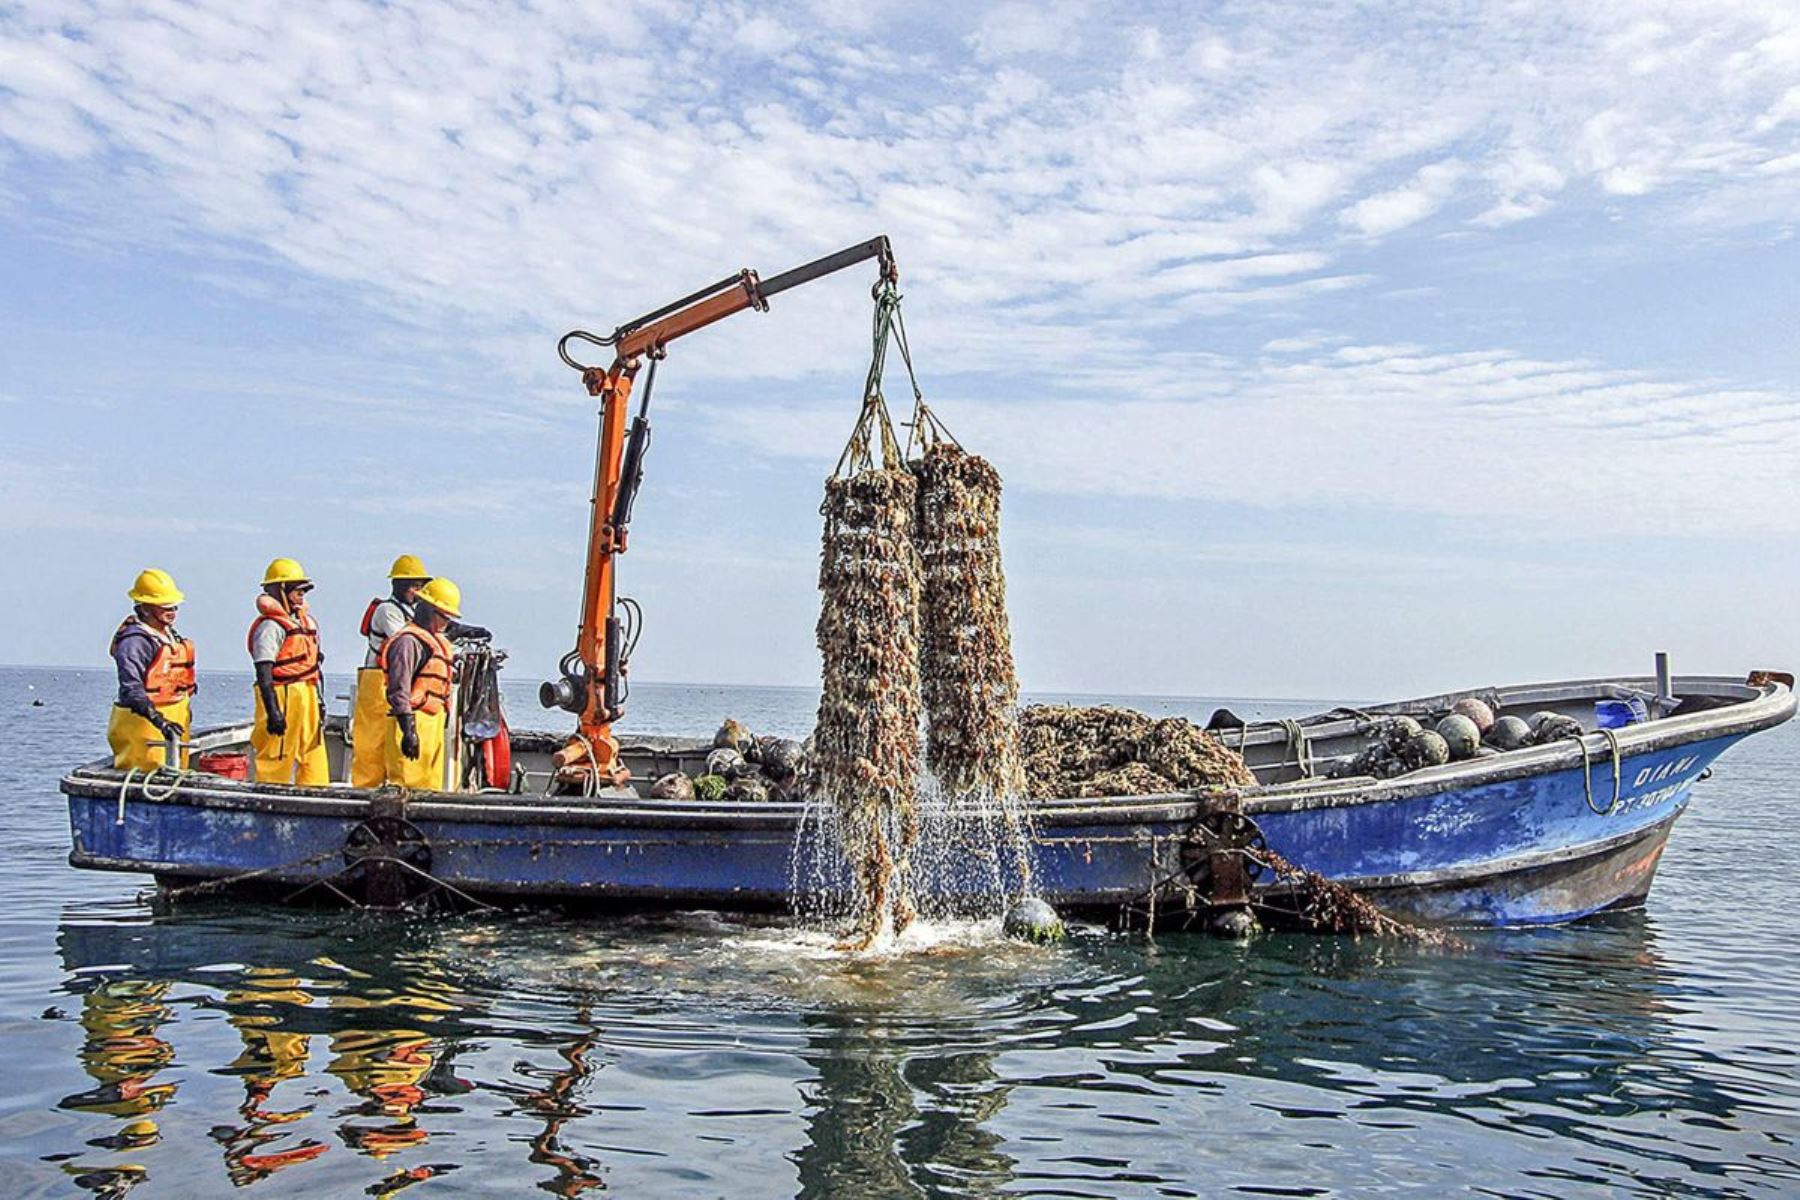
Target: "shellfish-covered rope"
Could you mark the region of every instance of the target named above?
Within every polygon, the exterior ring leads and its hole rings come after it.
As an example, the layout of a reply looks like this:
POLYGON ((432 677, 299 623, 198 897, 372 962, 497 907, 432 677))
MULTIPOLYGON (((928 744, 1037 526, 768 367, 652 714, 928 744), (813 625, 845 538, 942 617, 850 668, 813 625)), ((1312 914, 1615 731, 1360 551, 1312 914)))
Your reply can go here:
POLYGON ((241 883, 279 872, 289 872, 321 864, 339 855, 342 851, 342 847, 333 847, 289 862, 251 869, 190 884, 160 888, 161 899, 170 901, 222 891, 241 883))

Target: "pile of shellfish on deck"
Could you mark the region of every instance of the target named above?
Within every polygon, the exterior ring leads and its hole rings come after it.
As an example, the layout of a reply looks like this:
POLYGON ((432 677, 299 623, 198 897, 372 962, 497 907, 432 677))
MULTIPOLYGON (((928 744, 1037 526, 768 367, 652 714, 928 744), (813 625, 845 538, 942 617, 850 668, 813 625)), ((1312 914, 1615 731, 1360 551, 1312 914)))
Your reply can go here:
MULTIPOLYGON (((1180 717, 1154 718, 1138 711, 1110 706, 1031 705, 1015 711, 1019 760, 1024 782, 1020 794, 1034 800, 1161 794, 1220 786, 1250 786, 1256 781, 1239 754, 1222 743, 1218 736, 1180 717)), ((756 735, 733 717, 719 727, 701 773, 691 776, 674 771, 655 780, 649 794, 656 799, 751 802, 804 800, 815 792, 813 741, 756 735)))
POLYGON ((1506 751, 1547 744, 1583 735, 1583 725, 1573 717, 1547 710, 1537 712, 1528 719, 1510 715, 1496 715, 1493 704, 1479 698, 1467 697, 1457 700, 1449 710, 1429 725, 1414 717, 1403 715, 1380 716, 1361 727, 1370 740, 1360 752, 1332 770, 1332 778, 1366 776, 1389 779, 1412 771, 1456 761, 1492 757, 1506 751))

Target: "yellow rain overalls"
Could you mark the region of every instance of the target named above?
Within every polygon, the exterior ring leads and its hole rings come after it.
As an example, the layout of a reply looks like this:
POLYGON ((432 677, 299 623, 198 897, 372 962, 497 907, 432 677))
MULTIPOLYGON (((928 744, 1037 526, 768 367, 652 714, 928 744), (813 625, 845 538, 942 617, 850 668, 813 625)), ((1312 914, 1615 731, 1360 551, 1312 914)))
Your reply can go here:
POLYGON ((401 750, 402 732, 400 722, 390 709, 383 738, 385 783, 415 789, 443 790, 444 786, 444 757, 447 711, 451 694, 454 651, 448 639, 410 622, 384 644, 378 657, 383 678, 387 682, 391 650, 401 638, 414 637, 422 643, 425 653, 410 681, 399 681, 408 684, 409 707, 414 717, 420 752, 416 760, 405 757, 401 750))
POLYGON ((363 668, 358 671, 352 712, 350 784, 359 788, 381 787, 387 776, 386 747, 389 711, 386 695, 386 676, 379 657, 380 651, 386 640, 411 620, 409 611, 393 598, 376 598, 367 606, 360 629, 370 646, 363 668), (391 606, 392 612, 384 612, 384 606, 391 606))
MULTIPOLYGON (((143 685, 152 706, 164 718, 180 726, 188 734, 192 733, 190 696, 197 690, 194 644, 171 629, 167 634, 142 623, 135 616, 127 618, 115 633, 111 649, 115 655, 123 639, 135 637, 149 638, 159 647, 144 676, 143 685)), ((166 739, 147 718, 120 704, 115 704, 109 717, 107 735, 117 769, 149 771, 165 765, 166 739)), ((185 748, 180 753, 180 767, 188 767, 188 753, 185 748)))
POLYGON ((258 625, 265 620, 276 622, 285 635, 272 667, 275 696, 287 723, 283 735, 271 735, 266 729, 266 709, 260 689, 253 686, 254 721, 250 736, 254 760, 255 781, 323 788, 329 784, 329 763, 323 740, 322 660, 316 622, 304 604, 291 614, 271 597, 266 595, 257 598, 258 615, 252 622, 247 640, 253 641, 258 625))

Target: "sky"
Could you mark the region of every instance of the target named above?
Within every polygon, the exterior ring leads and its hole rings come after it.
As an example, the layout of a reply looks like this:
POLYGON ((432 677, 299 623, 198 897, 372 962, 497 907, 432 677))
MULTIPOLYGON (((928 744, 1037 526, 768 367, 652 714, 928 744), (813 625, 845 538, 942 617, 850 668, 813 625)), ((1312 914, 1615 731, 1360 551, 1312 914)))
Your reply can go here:
MULTIPOLYGON (((203 666, 238 669, 262 566, 289 554, 313 573, 329 664, 356 662, 356 622, 395 553, 413 552, 463 587, 466 613, 511 650, 508 677, 545 678, 574 641, 596 426, 594 404, 554 351, 564 330, 612 326, 745 266, 768 275, 881 232, 893 239, 920 381, 936 414, 1006 479, 1003 538, 1020 681, 1028 691, 1372 698, 1647 670, 1656 649, 1698 674, 1800 666, 1800 251, 1800 6, 1789 3, 1204 3, 796 4, 162 3, 8 0, 0 25, 0 662, 100 665, 133 575, 150 564, 177 576, 203 666)), ((620 584, 648 614, 633 674, 656 681, 815 684, 819 499, 855 417, 868 364, 871 266, 799 289, 672 345, 655 390, 655 434, 620 584)), ((911 395, 891 377, 896 420, 911 395)))

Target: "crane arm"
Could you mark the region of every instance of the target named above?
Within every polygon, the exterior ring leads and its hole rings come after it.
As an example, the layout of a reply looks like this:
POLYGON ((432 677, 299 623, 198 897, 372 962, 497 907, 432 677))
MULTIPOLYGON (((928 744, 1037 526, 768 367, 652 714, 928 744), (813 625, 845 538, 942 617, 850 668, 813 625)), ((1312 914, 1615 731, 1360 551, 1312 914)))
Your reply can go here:
POLYGON ((622 785, 629 779, 610 728, 623 712, 629 651, 627 631, 617 614, 616 559, 628 546, 628 526, 649 436, 648 401, 656 363, 666 355, 668 343, 746 309, 767 310, 770 297, 873 258, 879 262, 880 282, 897 280, 897 270, 887 237, 878 236, 768 278, 746 269, 623 324, 605 337, 577 329, 560 339, 557 352, 567 365, 580 371, 589 394, 602 400, 580 625, 575 648, 560 663, 561 678, 541 685, 540 703, 579 714, 577 733, 554 758, 560 782, 590 788, 622 785), (580 362, 569 351, 573 341, 612 349, 613 361, 605 368, 580 362), (627 414, 635 380, 645 358, 652 363, 638 413, 628 424, 627 414))

